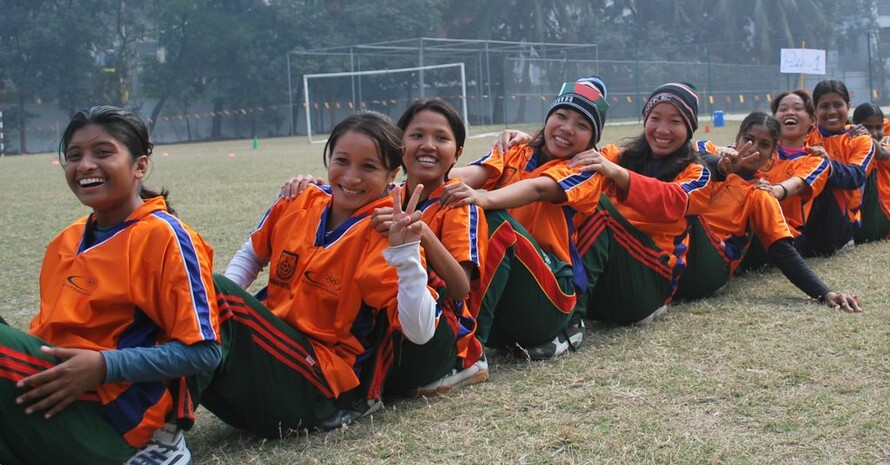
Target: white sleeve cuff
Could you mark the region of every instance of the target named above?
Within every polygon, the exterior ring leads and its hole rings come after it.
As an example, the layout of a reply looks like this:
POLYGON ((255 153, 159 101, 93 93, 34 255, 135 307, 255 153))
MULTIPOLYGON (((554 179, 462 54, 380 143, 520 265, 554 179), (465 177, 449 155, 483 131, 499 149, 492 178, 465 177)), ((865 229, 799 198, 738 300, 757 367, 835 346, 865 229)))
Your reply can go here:
POLYGON ((427 288, 428 275, 421 262, 419 250, 421 241, 416 241, 398 246, 390 247, 384 250, 383 255, 388 264, 396 267, 398 275, 398 316, 402 331, 406 338, 416 344, 421 345, 427 342, 433 337, 435 330, 435 301, 427 288))
POLYGON ((244 290, 257 278, 258 274, 268 263, 260 258, 254 251, 252 243, 249 238, 235 254, 229 263, 225 271, 224 275, 244 290))

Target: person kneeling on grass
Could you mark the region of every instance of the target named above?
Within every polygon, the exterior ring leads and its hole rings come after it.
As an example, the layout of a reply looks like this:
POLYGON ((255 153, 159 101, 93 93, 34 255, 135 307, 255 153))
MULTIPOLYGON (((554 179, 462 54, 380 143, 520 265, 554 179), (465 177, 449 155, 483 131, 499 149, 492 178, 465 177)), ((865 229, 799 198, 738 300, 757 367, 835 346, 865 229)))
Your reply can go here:
POLYGON ((780 124, 774 117, 761 112, 754 112, 747 116, 741 123, 734 147, 719 150, 712 144, 705 144, 713 152, 699 154, 715 176, 711 183, 712 192, 708 203, 698 218, 693 218, 687 268, 681 278, 677 296, 692 299, 709 296, 725 285, 740 263, 753 234, 767 247, 770 258, 790 281, 809 296, 834 308, 841 308, 849 312, 861 312, 858 296, 834 292, 807 266, 793 245, 792 235, 777 198, 772 195, 773 184, 761 180, 757 173, 771 160, 780 136, 780 124))
POLYGON ((333 429, 379 410, 383 377, 391 362, 391 340, 381 336, 391 329, 400 331, 410 342, 421 345, 431 340, 435 332, 435 291, 428 288, 420 237, 423 226, 416 207, 423 185, 418 185, 403 212, 400 191, 389 193, 402 159, 401 131, 386 116, 369 112, 350 116, 335 126, 323 151, 330 186, 311 185, 294 199, 278 198, 227 267, 226 276, 214 276, 220 303, 225 360, 202 395, 202 404, 227 424, 274 439, 305 428, 333 429), (393 207, 393 215, 388 236, 380 235, 371 224, 371 216, 376 208, 393 207), (271 265, 265 294, 259 300, 244 292, 265 265, 271 265))
POLYGON ((0 462, 6 465, 25 464, 187 464, 191 457, 179 428, 192 425, 195 403, 189 393, 200 393, 199 383, 188 375, 212 371, 220 362, 217 310, 212 283, 212 249, 194 232, 174 216, 166 201, 166 193, 157 194, 142 187, 152 149, 146 126, 133 114, 115 107, 96 107, 75 115, 64 132, 59 151, 67 182, 76 197, 93 212, 62 231, 48 246, 40 274, 40 308, 27 333, 0 324, 0 462))

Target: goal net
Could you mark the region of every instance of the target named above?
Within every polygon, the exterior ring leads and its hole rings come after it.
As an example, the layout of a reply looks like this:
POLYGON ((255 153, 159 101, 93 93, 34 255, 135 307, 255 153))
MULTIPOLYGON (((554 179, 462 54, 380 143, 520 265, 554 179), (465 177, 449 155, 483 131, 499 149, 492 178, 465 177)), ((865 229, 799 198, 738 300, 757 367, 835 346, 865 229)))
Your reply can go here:
POLYGON ((303 75, 303 106, 305 111, 306 131, 310 143, 324 142, 334 126, 349 115, 361 110, 373 110, 384 114, 396 121, 411 102, 422 97, 439 97, 451 104, 462 116, 469 132, 467 109, 467 87, 465 70, 463 62, 410 68, 315 74, 303 75))

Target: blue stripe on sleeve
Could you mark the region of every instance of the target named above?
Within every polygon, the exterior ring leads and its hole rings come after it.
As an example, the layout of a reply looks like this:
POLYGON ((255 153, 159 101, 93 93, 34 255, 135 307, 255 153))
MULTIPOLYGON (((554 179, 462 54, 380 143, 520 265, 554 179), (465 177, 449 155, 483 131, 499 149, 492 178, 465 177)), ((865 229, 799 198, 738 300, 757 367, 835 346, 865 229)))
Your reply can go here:
POLYGON ((697 179, 681 184, 681 188, 687 193, 687 195, 694 191, 705 187, 708 183, 710 179, 710 171, 706 167, 702 166, 702 171, 700 175, 697 179))
POLYGON ((478 267, 480 264, 479 260, 478 239, 479 213, 478 207, 474 204, 469 204, 469 225, 470 252, 471 260, 478 267))
POLYGON ((165 212, 159 211, 152 214, 165 221, 175 234, 184 265, 190 288, 194 313, 199 323, 202 336, 207 340, 216 340, 216 334, 211 323, 211 310, 208 300, 209 293, 202 278, 198 257, 191 237, 176 218, 165 212))
POLYGON ((579 185, 590 178, 596 173, 588 171, 589 172, 584 172, 573 174, 558 181, 559 186, 566 192, 579 185))
POLYGON ((829 168, 830 164, 828 160, 823 159, 821 163, 808 175, 804 179, 807 185, 812 186, 821 174, 825 172, 829 168))
POLYGON ((489 152, 489 153, 470 163, 470 165, 482 165, 492 156, 492 152, 489 152))

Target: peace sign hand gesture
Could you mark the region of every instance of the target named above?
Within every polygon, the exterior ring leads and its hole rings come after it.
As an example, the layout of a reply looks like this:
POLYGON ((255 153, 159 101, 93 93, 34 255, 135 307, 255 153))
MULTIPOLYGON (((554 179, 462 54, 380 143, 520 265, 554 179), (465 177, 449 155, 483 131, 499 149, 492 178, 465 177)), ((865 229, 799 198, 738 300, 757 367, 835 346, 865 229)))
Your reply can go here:
POLYGON ((423 224, 420 220, 421 216, 421 212, 416 210, 424 185, 418 184, 415 189, 410 198, 406 209, 402 212, 402 197, 403 187, 397 187, 393 192, 393 205, 392 219, 389 230, 389 244, 393 247, 405 244, 420 241, 423 224))

